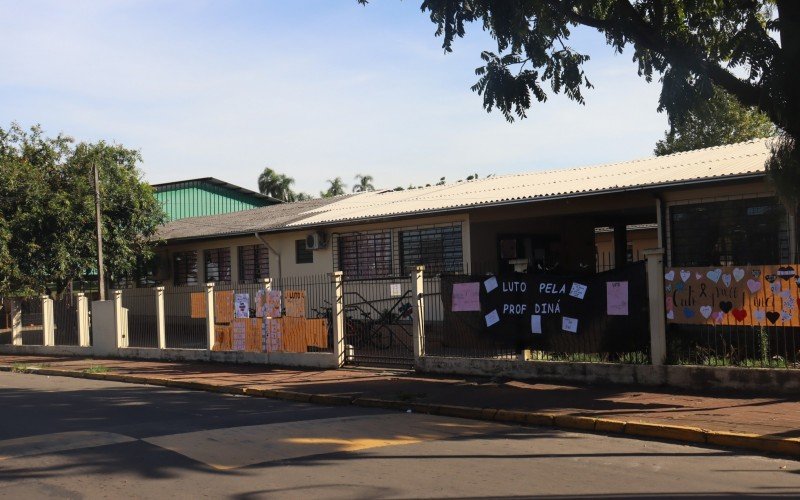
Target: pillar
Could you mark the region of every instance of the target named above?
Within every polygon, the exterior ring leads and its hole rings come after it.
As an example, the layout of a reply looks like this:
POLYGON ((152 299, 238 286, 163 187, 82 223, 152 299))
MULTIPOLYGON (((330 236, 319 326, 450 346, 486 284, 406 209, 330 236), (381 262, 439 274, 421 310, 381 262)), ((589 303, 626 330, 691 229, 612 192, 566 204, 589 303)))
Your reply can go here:
POLYGON ((78 336, 78 344, 82 347, 90 347, 90 332, 88 299, 83 292, 77 294, 77 314, 78 336))
POLYGON ((415 362, 415 366, 419 366, 420 358, 425 355, 424 314, 424 283, 423 278, 424 270, 424 266, 416 266, 411 274, 412 292, 412 320, 413 350, 415 362))
POLYGON ((10 314, 11 318, 12 340, 12 344, 20 346, 23 345, 22 330, 22 316, 20 299, 11 299, 10 302, 11 307, 10 314))
POLYGON ((663 365, 666 359, 666 328, 664 282, 664 267, 663 262, 664 250, 660 248, 643 251, 646 261, 647 279, 649 302, 651 353, 651 364, 656 365, 663 365))
POLYGON ((206 320, 208 344, 208 349, 212 351, 215 341, 215 320, 214 291, 215 283, 211 282, 212 283, 206 283, 206 320))
POLYGON ((157 326, 158 348, 160 349, 166 349, 166 338, 165 315, 164 294, 165 286, 159 286, 155 287, 156 309, 156 320, 157 326))
POLYGON ((113 290, 112 294, 114 306, 114 324, 116 332, 117 344, 118 349, 128 347, 128 335, 127 310, 122 307, 122 290, 113 290))
POLYGON ((43 346, 55 346, 55 332, 54 317, 53 300, 47 295, 41 295, 42 307, 42 318, 43 340, 43 346))
POLYGON ((337 361, 337 366, 341 367, 344 363, 345 346, 344 341, 344 310, 343 287, 343 271, 337 271, 332 274, 333 282, 333 302, 332 306, 333 336, 333 351, 337 361))

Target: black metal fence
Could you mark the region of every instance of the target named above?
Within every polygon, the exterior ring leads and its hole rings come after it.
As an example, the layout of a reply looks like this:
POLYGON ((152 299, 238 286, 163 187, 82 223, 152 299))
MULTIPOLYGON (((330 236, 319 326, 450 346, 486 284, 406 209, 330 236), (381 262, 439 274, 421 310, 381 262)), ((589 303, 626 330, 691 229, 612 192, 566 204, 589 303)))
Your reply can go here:
MULTIPOLYGON (((205 293, 206 285, 197 285, 184 287, 166 288, 164 292, 165 327, 165 340, 167 348, 209 349, 206 320, 204 317, 192 317, 191 297, 193 293, 205 293)), ((157 332, 154 324, 153 331, 157 332)), ((150 293, 155 294, 151 289, 150 293)))
POLYGON ((157 314, 157 296, 154 288, 131 288, 122 290, 122 307, 127 309, 128 327, 128 347, 158 347, 157 314))
POLYGON ((78 315, 77 317, 78 305, 77 296, 70 294, 66 294, 53 300, 54 339, 55 345, 75 346, 79 344, 78 315))
POLYGON ((43 345, 44 341, 42 319, 42 300, 38 297, 21 299, 20 304, 21 309, 22 337, 23 345, 43 345))
POLYGON ((412 367, 414 362, 413 349, 412 306, 413 301, 411 280, 409 276, 388 278, 343 281, 345 359, 348 364, 408 368, 412 367))
POLYGON ((426 277, 424 289, 425 325, 425 353, 432 356, 473 357, 500 359, 518 359, 524 354, 528 359, 562 361, 640 363, 649 363, 649 307, 644 263, 634 263, 623 268, 587 276, 574 277, 540 274, 513 274, 497 276, 477 275, 449 275, 426 277), (625 283, 627 302, 626 314, 609 314, 608 283, 625 283), (454 288, 473 287, 473 301, 466 297, 454 300, 454 288), (574 283, 587 287, 576 294, 582 298, 570 294, 574 283), (480 306, 474 299, 479 288, 480 306))

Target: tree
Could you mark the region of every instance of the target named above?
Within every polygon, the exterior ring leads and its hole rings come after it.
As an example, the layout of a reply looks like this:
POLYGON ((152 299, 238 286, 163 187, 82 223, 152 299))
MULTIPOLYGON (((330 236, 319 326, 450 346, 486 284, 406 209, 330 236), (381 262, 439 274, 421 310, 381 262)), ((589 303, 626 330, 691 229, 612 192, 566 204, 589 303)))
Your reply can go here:
POLYGON ((25 131, 15 124, 7 130, 0 128, 0 219, 0 293, 30 296, 52 287, 58 292, 63 291, 69 282, 80 278, 96 267, 94 196, 92 165, 97 165, 101 177, 105 265, 107 274, 112 281, 133 276, 139 263, 152 256, 151 244, 156 229, 165 219, 164 212, 151 187, 144 183, 137 167, 140 157, 139 152, 103 142, 75 144, 73 140, 63 135, 48 139, 38 126, 25 131))
POLYGON ((374 179, 371 175, 367 175, 357 174, 354 178, 359 182, 351 188, 353 192, 361 192, 374 191, 375 189, 372 183, 374 179))
POLYGON ((326 198, 337 196, 345 194, 346 185, 342 181, 341 177, 336 177, 333 179, 328 179, 329 186, 327 190, 320 193, 321 197, 326 198))
POLYGON ((290 187, 295 183, 294 179, 285 175, 276 172, 267 166, 258 177, 258 186, 261 193, 283 201, 294 201, 295 194, 290 187))
POLYGON ((665 138, 657 142, 654 153, 658 156, 708 147, 730 144, 774 135, 776 131, 775 127, 768 117, 756 109, 744 107, 723 90, 715 88, 711 98, 700 103, 679 121, 675 121, 665 134, 665 138))
POLYGON ((711 98, 715 84, 745 106, 759 108, 785 135, 775 144, 768 168, 773 177, 779 176, 792 185, 800 184, 800 73, 800 5, 797 0, 516 0, 424 0, 420 7, 437 27, 436 36, 443 36, 443 49, 451 52, 455 39, 464 36, 469 23, 476 22, 494 38, 497 50, 481 52, 484 65, 475 70, 479 81, 471 88, 483 96, 483 105, 489 111, 497 107, 508 121, 525 117, 534 100, 544 103, 548 96, 545 86, 580 103, 584 102, 584 90, 592 87, 583 67, 589 57, 568 45, 572 28, 585 25, 604 34, 608 45, 619 54, 629 46, 639 74, 649 81, 656 77, 662 82, 658 110, 667 112, 671 123, 679 121, 701 101, 711 98))

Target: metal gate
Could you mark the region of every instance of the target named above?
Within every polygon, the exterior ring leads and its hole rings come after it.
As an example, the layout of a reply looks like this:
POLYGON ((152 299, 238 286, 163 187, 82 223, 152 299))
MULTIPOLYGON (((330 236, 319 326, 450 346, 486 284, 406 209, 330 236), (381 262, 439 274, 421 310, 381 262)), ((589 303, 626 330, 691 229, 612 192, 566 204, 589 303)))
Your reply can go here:
POLYGON ((412 290, 410 277, 343 281, 345 362, 350 365, 404 368, 413 368, 412 290))
POLYGON ((64 296, 56 299, 53 302, 54 340, 56 345, 79 345, 78 321, 77 308, 77 297, 71 294, 65 294, 64 296))

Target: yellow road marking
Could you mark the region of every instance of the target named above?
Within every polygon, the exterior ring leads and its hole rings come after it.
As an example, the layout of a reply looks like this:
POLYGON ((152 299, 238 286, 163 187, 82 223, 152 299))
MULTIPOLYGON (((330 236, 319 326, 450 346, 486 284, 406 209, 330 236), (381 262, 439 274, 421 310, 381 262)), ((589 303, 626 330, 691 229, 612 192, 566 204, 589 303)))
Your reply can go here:
POLYGON ((145 442, 167 449, 220 470, 232 469, 262 463, 339 452, 350 452, 373 448, 400 445, 482 433, 502 427, 497 424, 468 422, 461 423, 456 420, 420 414, 388 414, 299 421, 219 429, 145 438, 145 442))
POLYGON ((15 458, 88 448, 104 446, 135 441, 136 439, 120 434, 105 432, 83 431, 75 431, 71 432, 54 433, 0 441, 0 461, 15 458))

